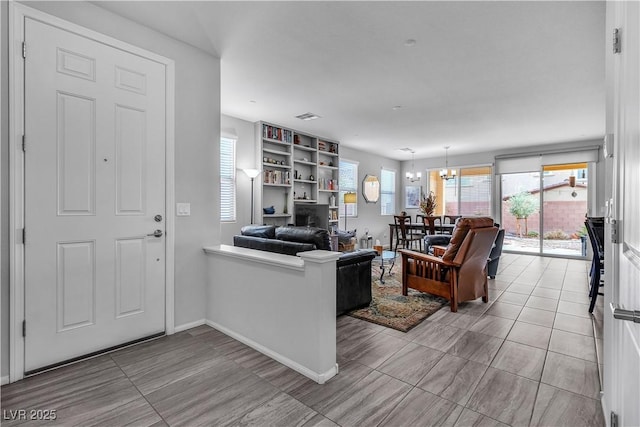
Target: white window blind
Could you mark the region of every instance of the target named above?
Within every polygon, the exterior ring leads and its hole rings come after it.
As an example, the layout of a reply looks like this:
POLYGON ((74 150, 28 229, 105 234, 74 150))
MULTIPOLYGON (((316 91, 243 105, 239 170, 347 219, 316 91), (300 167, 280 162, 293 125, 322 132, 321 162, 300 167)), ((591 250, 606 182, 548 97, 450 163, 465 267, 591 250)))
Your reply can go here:
POLYGON ((496 156, 495 161, 495 175, 511 173, 534 172, 538 172, 543 165, 548 165, 574 163, 598 162, 598 146, 592 147, 586 147, 576 150, 566 150, 554 152, 550 150, 549 152, 543 153, 516 155, 496 156))
POLYGON ((231 222, 236 220, 236 155, 235 151, 236 145, 236 140, 230 138, 222 137, 220 143, 220 220, 224 222, 231 222))
POLYGON ((395 192, 396 184, 395 180, 396 172, 391 170, 383 169, 381 171, 381 191, 380 195, 381 205, 381 215, 393 215, 396 210, 396 196, 395 192))
MULTIPOLYGON (((355 192, 357 195, 358 189, 358 163, 350 160, 341 159, 339 163, 339 207, 340 215, 344 217, 345 211, 344 198, 344 194, 348 192, 355 192)), ((347 217, 353 217, 357 216, 357 203, 352 204, 347 204, 347 212, 346 210, 347 217)))

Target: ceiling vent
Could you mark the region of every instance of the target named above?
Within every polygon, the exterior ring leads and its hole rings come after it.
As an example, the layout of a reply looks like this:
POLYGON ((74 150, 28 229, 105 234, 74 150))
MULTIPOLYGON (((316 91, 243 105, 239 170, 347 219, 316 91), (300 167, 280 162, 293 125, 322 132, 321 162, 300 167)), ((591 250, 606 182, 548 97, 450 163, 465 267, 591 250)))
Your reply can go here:
POLYGON ((294 117, 305 121, 314 120, 320 118, 322 118, 321 117, 313 113, 308 112, 294 117))

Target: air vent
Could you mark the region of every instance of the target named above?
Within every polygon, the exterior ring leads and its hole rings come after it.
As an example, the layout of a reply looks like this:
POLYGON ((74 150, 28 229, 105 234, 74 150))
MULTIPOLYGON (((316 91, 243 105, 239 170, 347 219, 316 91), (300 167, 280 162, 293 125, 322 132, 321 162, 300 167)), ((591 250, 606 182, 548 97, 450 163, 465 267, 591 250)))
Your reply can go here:
POLYGON ((321 117, 313 113, 308 112, 297 116, 295 117, 297 118, 305 121, 314 120, 320 118, 322 118, 321 117))

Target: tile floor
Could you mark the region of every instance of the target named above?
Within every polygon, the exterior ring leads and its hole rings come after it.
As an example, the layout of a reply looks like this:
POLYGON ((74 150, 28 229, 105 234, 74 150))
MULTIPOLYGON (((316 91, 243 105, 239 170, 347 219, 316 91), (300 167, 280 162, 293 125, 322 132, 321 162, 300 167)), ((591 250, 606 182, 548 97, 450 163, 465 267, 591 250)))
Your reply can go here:
MULTIPOLYGON (((462 304, 457 314, 444 308, 406 334, 346 316, 338 317, 337 343, 340 374, 321 386, 246 346, 206 326, 193 329, 52 371, 1 388, 3 425, 21 424, 25 421, 7 419, 9 409, 56 409, 57 419, 49 424, 68 425, 192 425, 329 426, 333 425, 396 426, 492 426, 605 426, 599 400, 598 354, 593 340, 602 342, 601 329, 594 329, 588 311, 587 262, 520 255, 504 254, 498 277, 490 282, 490 304, 475 302, 462 304)), ((594 317, 601 326, 601 301, 594 317)))

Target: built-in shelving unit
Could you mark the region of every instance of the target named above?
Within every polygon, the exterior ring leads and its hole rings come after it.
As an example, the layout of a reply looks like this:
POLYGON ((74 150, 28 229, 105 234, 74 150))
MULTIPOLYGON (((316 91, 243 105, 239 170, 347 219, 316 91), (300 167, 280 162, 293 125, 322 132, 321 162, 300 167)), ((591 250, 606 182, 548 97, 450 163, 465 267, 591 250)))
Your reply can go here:
POLYGON ((294 223, 293 213, 295 204, 329 204, 329 224, 337 224, 338 216, 337 202, 339 190, 338 180, 339 176, 339 146, 337 142, 265 122, 257 122, 256 131, 258 141, 262 184, 260 194, 256 194, 256 218, 261 218, 261 223, 281 225, 294 223), (263 208, 274 206, 275 214, 264 214, 263 208))

